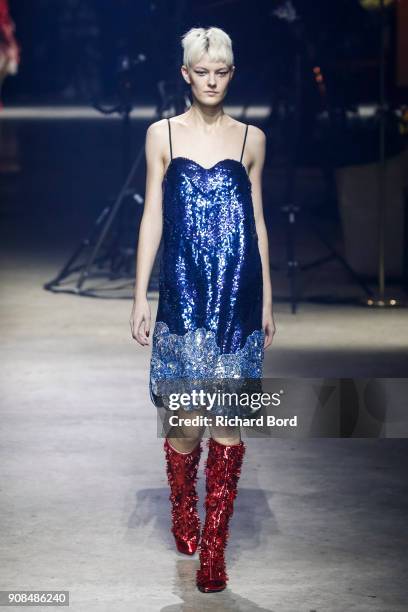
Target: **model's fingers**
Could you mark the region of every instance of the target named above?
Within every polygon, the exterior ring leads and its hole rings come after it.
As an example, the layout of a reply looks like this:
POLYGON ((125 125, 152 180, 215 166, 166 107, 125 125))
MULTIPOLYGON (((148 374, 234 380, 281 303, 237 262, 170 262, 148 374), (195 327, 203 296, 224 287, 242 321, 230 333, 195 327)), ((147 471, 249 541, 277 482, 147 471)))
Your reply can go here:
POLYGON ((147 317, 145 321, 145 330, 146 336, 149 336, 150 334, 151 321, 150 317, 147 317))
POLYGON ((137 327, 136 328, 136 323, 133 317, 132 317, 130 321, 131 333, 133 338, 137 340, 137 335, 136 331, 137 327))
POLYGON ((264 332, 265 335, 264 340, 264 349, 266 349, 268 345, 268 331, 267 327, 265 327, 264 332))
POLYGON ((147 319, 143 319, 140 326, 139 333, 141 340, 144 345, 148 345, 149 343, 149 341, 147 335, 147 328, 148 324, 146 320, 147 319))
POLYGON ((271 329, 269 325, 267 325, 265 329, 265 343, 264 347, 265 349, 269 347, 270 346, 272 342, 273 334, 271 329))
POLYGON ((136 317, 134 321, 134 335, 133 337, 141 344, 143 343, 142 338, 140 332, 140 327, 142 320, 140 316, 138 317, 136 317))
POLYGON ((146 341, 143 324, 143 321, 141 321, 137 329, 138 329, 137 334, 138 340, 140 343, 140 344, 144 345, 146 341))

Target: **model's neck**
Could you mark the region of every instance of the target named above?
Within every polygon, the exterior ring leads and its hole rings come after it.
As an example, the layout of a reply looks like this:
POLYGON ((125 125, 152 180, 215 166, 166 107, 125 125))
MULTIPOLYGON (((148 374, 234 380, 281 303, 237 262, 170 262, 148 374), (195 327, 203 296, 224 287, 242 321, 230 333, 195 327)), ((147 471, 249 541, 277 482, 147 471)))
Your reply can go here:
POLYGON ((208 126, 216 127, 224 122, 225 113, 222 105, 214 107, 210 107, 202 105, 195 101, 186 114, 189 119, 196 125, 204 128, 208 126))

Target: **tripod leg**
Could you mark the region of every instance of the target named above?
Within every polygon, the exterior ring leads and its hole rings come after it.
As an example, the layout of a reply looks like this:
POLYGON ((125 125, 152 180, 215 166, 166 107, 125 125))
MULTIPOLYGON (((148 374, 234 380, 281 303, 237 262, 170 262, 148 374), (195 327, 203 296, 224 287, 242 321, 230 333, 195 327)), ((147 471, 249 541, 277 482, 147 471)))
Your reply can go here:
POLYGON ((80 266, 71 269, 71 266, 77 259, 80 255, 83 249, 88 247, 93 242, 93 238, 96 233, 98 228, 101 224, 109 212, 109 207, 105 207, 101 213, 98 218, 95 222, 93 229, 90 235, 84 238, 63 267, 62 269, 56 277, 44 285, 44 289, 51 289, 67 276, 78 269, 80 269, 80 266))
POLYGON ((135 162, 130 171, 127 178, 122 187, 103 228, 95 245, 82 271, 77 283, 77 290, 81 289, 83 283, 89 274, 89 271, 104 240, 118 212, 127 193, 137 167, 142 159, 143 150, 140 150, 139 154, 136 158, 135 162))

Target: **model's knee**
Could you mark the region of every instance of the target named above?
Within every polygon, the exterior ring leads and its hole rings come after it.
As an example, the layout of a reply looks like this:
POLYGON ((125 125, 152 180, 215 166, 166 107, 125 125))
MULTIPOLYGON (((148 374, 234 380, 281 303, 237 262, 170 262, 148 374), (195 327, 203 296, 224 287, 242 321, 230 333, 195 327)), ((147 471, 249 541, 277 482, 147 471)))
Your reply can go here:
POLYGON ((223 436, 219 436, 216 434, 212 434, 212 438, 217 442, 226 446, 231 445, 239 444, 241 440, 240 435, 238 434, 234 436, 225 437, 223 436))
POLYGON ((240 431, 240 427, 227 427, 218 426, 210 428, 212 438, 221 444, 227 445, 231 445, 238 444, 241 440, 240 431))
POLYGON ((200 440, 200 436, 196 437, 177 437, 173 438, 169 437, 167 439, 170 444, 176 451, 181 452, 187 453, 192 451, 198 444, 200 440))

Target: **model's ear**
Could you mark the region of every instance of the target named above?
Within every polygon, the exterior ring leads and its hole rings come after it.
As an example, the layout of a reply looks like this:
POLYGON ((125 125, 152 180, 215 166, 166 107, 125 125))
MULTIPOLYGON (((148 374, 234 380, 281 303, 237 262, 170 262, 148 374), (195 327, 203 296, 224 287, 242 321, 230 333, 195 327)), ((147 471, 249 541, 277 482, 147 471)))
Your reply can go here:
POLYGON ((232 65, 230 69, 230 81, 233 77, 235 72, 235 65, 232 65))
POLYGON ((181 67, 181 73, 184 79, 187 84, 191 84, 191 82, 189 72, 187 66, 184 65, 184 63, 181 67))

